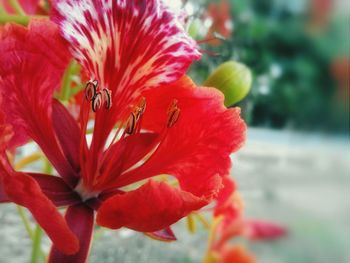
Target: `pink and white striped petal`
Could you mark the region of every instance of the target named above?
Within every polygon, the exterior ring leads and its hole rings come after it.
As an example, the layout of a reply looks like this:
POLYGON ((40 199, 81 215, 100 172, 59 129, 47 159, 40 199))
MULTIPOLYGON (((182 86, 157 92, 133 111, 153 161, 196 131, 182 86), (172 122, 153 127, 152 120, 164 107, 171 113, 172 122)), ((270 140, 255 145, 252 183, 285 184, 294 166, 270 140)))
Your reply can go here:
POLYGON ((91 78, 99 81, 101 88, 107 88, 112 91, 113 97, 124 103, 130 103, 145 89, 176 80, 184 74, 191 63, 200 58, 200 54, 196 42, 188 36, 173 13, 159 0, 55 0, 54 4, 53 19, 59 26, 64 37, 70 44, 72 54, 89 72, 91 78))

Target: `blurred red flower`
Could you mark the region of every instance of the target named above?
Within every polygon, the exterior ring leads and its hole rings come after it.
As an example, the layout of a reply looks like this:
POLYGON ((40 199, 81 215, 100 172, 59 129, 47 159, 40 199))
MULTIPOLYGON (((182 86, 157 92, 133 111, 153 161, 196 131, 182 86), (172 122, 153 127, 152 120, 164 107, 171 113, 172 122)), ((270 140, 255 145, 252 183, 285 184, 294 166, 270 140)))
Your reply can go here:
POLYGON ((214 46, 217 46, 221 44, 221 40, 217 38, 217 34, 218 35, 225 38, 229 38, 232 33, 232 25, 231 10, 231 6, 229 0, 220 0, 220 2, 210 3, 207 10, 207 17, 213 21, 208 31, 207 35, 207 39, 212 39, 208 43, 214 46))

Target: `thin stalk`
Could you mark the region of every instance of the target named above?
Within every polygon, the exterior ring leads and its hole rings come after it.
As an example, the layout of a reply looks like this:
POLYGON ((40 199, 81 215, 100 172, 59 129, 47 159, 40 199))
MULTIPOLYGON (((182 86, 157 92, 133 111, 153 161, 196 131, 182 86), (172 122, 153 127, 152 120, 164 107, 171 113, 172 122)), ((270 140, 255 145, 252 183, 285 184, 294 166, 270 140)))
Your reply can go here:
POLYGON ((15 168, 17 171, 22 169, 28 165, 33 163, 39 160, 42 156, 42 154, 38 152, 36 152, 20 160, 15 164, 15 168))
POLYGON ((26 231, 31 239, 33 240, 34 236, 33 230, 32 229, 30 225, 30 222, 23 208, 23 207, 17 205, 17 209, 18 213, 20 216, 25 227, 26 231))
POLYGON ((41 242, 43 235, 43 231, 39 225, 37 225, 34 233, 33 240, 32 250, 31 259, 30 263, 38 263, 40 262, 41 252, 41 242))
POLYGON ((194 234, 196 231, 196 223, 194 219, 192 214, 189 214, 187 217, 187 227, 190 233, 194 234))

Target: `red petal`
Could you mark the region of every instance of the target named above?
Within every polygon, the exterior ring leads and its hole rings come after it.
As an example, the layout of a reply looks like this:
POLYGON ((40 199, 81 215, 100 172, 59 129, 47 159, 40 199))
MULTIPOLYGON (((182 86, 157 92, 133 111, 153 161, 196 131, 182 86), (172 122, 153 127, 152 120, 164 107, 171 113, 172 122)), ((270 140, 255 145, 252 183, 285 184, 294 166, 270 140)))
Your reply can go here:
POLYGON ((253 263, 257 262, 253 255, 244 248, 244 247, 235 245, 237 246, 229 246, 225 247, 221 253, 221 258, 220 263, 253 263))
POLYGON ((80 196, 67 185, 60 177, 43 174, 39 174, 29 173, 27 174, 34 179, 39 185, 43 193, 57 206, 64 206, 77 204, 82 202, 80 196))
POLYGON ((147 106, 143 121, 143 128, 158 132, 167 129, 165 137, 156 152, 146 163, 139 168, 122 175, 118 180, 120 187, 151 176, 162 174, 174 175, 178 178, 183 189, 199 196, 207 194, 214 190, 207 184, 211 182, 214 187, 213 181, 215 176, 224 176, 228 174, 231 166, 230 154, 238 149, 244 143, 246 127, 240 116, 239 108, 227 109, 223 103, 223 95, 215 89, 202 87, 197 89, 188 78, 184 78, 173 84, 147 91, 143 94, 146 98, 147 106), (167 110, 175 99, 180 110, 180 117, 173 127, 167 128, 167 110))
MULTIPOLYGON (((10 201, 5 192, 1 181, 0 179, 0 203, 8 202, 10 201)), ((1 175, 0 177, 1 179, 1 175)))
POLYGON ((67 181, 73 185, 75 183, 74 172, 70 165, 65 158, 57 142, 51 118, 52 108, 52 98, 54 90, 59 86, 62 74, 69 58, 63 42, 60 38, 55 25, 48 21, 33 21, 30 25, 28 29, 15 25, 8 25, 1 33, 0 52, 0 101, 1 107, 6 115, 6 122, 13 126, 15 134, 11 143, 11 147, 24 143, 27 135, 35 140, 58 171, 67 181))
POLYGON ((79 239, 80 243, 80 248, 77 254, 71 255, 67 255, 62 253, 57 249, 55 245, 52 248, 49 257, 48 263, 85 263, 89 254, 92 236, 94 220, 94 211, 85 205, 81 204, 81 205, 70 206, 67 210, 65 218, 69 226, 79 239))
POLYGON ((57 100, 53 100, 52 110, 53 125, 56 132, 57 137, 59 141, 64 154, 74 169, 78 172, 80 168, 79 159, 80 135, 80 128, 77 122, 64 106, 57 100))
POLYGON ((174 223, 194 210, 197 210, 207 204, 207 200, 195 196, 190 193, 171 187, 167 184, 162 182, 149 181, 149 182, 137 189, 123 194, 118 194, 108 199, 103 203, 98 211, 97 218, 97 223, 102 226, 117 229, 123 227, 127 227, 134 230, 144 232, 153 232, 167 227, 174 223))
POLYGON ((54 205, 45 195, 41 190, 40 187, 35 180, 25 174, 13 172, 10 174, 4 175, 5 172, 3 168, 0 171, 2 182, 7 195, 11 201, 17 204, 28 208, 36 220, 46 232, 50 238, 60 251, 67 254, 73 254, 77 252, 79 247, 79 242, 68 226, 66 222, 54 205))
POLYGON ((236 194, 235 189, 236 191, 236 186, 233 180, 228 176, 223 177, 223 187, 219 193, 216 199, 217 203, 214 210, 214 216, 216 217, 222 215, 224 216, 224 219, 221 225, 225 228, 233 222, 238 219, 242 212, 242 205, 239 201, 235 195, 236 194))
POLYGON ((278 239, 287 235, 287 230, 286 228, 271 222, 264 221, 258 220, 247 220, 246 223, 247 234, 250 239, 257 240, 273 240, 278 239))
POLYGON ((124 171, 125 171, 134 165, 147 155, 155 146, 158 140, 157 140, 159 136, 157 134, 149 133, 141 133, 132 135, 120 140, 116 143, 106 152, 100 169, 101 173, 99 180, 102 184, 99 186, 95 186, 95 189, 101 186, 101 190, 107 190, 113 188, 113 184, 116 182, 116 178, 124 171), (104 182, 103 179, 107 179, 104 182))
POLYGON ((145 233, 148 236, 152 238, 160 241, 169 242, 176 241, 177 239, 175 235, 170 227, 168 227, 164 229, 158 231, 145 233))
MULTIPOLYGON (((236 185, 234 181, 228 176, 226 176, 225 178, 224 176, 222 183, 223 183, 223 187, 220 191, 216 199, 217 201, 216 209, 220 210, 220 208, 226 206, 228 201, 229 202, 230 202, 230 198, 234 193, 234 192, 236 189, 236 185)), ((215 214, 216 216, 218 215, 216 214, 215 214)))
POLYGON ((188 37, 184 29, 180 25, 173 14, 158 0, 124 1, 126 0, 106 1, 98 0, 94 1, 84 0, 57 0, 54 5, 55 9, 53 18, 59 25, 65 39, 70 43, 72 54, 89 72, 91 78, 99 81, 101 88, 107 88, 112 91, 113 101, 113 107, 109 111, 103 110, 99 111, 97 115, 96 130, 93 145, 97 144, 97 148, 102 148, 110 130, 132 102, 139 96, 141 91, 160 84, 172 82, 184 74, 192 61, 200 58, 197 45, 192 39, 188 37))

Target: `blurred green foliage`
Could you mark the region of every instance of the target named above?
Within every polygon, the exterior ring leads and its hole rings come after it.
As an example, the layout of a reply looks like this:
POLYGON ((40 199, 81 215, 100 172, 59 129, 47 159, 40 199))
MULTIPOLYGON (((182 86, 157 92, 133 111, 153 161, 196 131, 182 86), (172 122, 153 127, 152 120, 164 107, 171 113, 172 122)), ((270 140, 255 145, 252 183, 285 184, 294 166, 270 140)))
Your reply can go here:
MULTIPOLYGON (((336 15, 334 13, 328 24, 323 26, 316 32, 311 31, 308 27, 310 19, 310 1, 304 0, 293 1, 263 0, 256 1, 252 0, 231 0, 231 12, 234 28, 232 35, 218 47, 213 47, 209 45, 202 45, 202 49, 219 54, 219 56, 204 55, 202 60, 193 65, 191 74, 198 83, 203 83, 205 77, 220 64, 228 60, 237 60, 249 66, 254 74, 254 83, 250 95, 238 106, 242 107, 244 116, 249 125, 277 128, 287 128, 303 130, 349 133, 349 109, 346 101, 341 101, 337 98, 338 84, 331 72, 331 66, 336 57, 348 56, 349 48, 349 35, 347 17, 336 15)), ((205 10, 205 6, 216 1, 190 1, 198 12, 205 10)))

